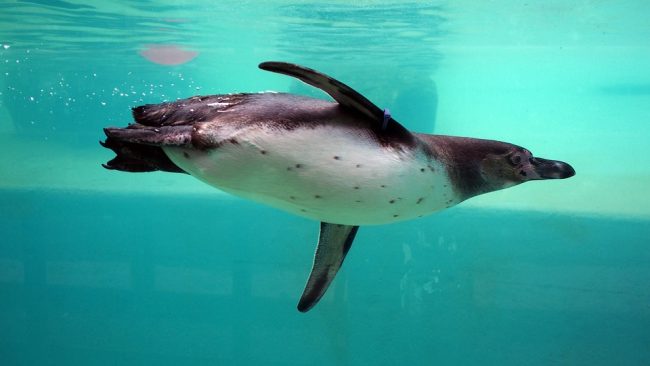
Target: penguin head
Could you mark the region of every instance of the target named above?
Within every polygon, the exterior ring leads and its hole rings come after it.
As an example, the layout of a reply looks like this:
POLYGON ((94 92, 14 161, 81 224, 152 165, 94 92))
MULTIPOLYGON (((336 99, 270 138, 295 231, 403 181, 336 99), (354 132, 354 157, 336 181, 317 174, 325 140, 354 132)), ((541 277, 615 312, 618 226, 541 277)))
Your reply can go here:
POLYGON ((536 157, 527 149, 514 145, 501 143, 509 147, 505 151, 501 150, 500 153, 487 153, 480 165, 480 169, 481 175, 486 183, 490 186, 491 190, 501 189, 513 186, 530 180, 563 179, 571 177, 575 175, 575 171, 571 165, 561 161, 547 159, 536 157))

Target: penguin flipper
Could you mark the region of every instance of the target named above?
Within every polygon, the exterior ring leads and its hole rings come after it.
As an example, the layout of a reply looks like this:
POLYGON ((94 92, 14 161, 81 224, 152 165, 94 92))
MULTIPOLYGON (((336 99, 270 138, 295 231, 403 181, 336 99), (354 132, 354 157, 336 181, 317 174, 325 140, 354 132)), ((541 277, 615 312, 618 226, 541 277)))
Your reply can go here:
POLYGON ((319 238, 312 269, 306 285, 297 307, 300 312, 305 312, 311 309, 320 299, 324 294, 333 280, 342 264, 344 259, 350 248, 357 232, 359 226, 333 224, 321 222, 319 238))
POLYGON ((296 78, 308 84, 324 91, 328 94, 341 105, 361 113, 366 116, 374 120, 382 120, 385 112, 362 95, 347 85, 337 80, 315 70, 299 65, 290 63, 270 61, 259 64, 259 68, 264 70, 288 75, 296 78))
POLYGON ((328 94, 340 105, 350 110, 357 112, 372 121, 372 128, 379 138, 386 138, 386 141, 397 141, 409 145, 414 145, 414 138, 411 133, 398 122, 392 118, 388 110, 382 110, 362 95, 347 85, 329 76, 312 69, 292 63, 270 61, 259 64, 259 68, 264 70, 288 75, 296 78, 310 85, 318 88, 324 91, 328 94))

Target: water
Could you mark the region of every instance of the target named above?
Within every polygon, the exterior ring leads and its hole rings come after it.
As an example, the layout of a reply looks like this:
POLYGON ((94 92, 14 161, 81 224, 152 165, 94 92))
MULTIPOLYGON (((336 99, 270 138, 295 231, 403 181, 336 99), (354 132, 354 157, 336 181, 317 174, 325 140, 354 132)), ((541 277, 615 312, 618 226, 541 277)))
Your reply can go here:
POLYGON ((366 1, 351 6, 348 2, 140 1, 93 2, 25 0, 0 3, 0 234, 0 359, 3 365, 204 364, 343 364, 649 365, 650 361, 650 246, 650 170, 645 158, 650 152, 650 84, 649 3, 642 1, 597 2, 579 1, 410 2, 366 1), (290 91, 317 96, 322 95, 287 78, 256 69, 263 60, 287 60, 319 69, 349 83, 412 130, 504 140, 528 147, 536 154, 569 161, 578 173, 569 180, 536 182, 478 197, 442 213, 407 223, 361 228, 344 266, 322 303, 305 315, 294 309, 311 264, 318 223, 230 197, 185 176, 157 173, 137 175, 107 171, 98 166, 112 155, 98 146, 102 126, 128 124, 132 106, 201 94, 270 90, 290 91), (147 60, 162 45, 181 59, 147 60))

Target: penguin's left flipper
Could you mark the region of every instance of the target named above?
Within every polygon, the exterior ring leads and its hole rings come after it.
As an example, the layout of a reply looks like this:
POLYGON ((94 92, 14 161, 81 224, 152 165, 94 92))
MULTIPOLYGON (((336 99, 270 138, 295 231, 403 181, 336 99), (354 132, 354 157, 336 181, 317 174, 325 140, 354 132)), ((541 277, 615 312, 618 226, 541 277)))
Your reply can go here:
POLYGON ((342 264, 344 259, 350 248, 357 232, 359 226, 333 224, 321 222, 319 238, 312 269, 307 283, 297 307, 299 311, 305 312, 311 309, 320 299, 324 294, 333 280, 342 264))

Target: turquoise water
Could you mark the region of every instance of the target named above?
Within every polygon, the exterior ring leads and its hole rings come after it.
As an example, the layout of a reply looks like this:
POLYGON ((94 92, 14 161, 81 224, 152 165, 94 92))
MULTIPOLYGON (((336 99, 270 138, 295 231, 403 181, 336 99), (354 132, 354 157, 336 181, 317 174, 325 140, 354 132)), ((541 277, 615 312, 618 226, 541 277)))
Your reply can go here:
POLYGON ((410 2, 366 1, 350 6, 349 2, 247 1, 23 1, 0 2, 0 305, 0 364, 5 365, 255 364, 418 365, 650 365, 650 168, 645 157, 650 154, 650 26, 646 19, 650 6, 646 1, 592 2, 576 1, 410 2), (271 90, 322 95, 287 78, 258 70, 258 62, 281 59, 319 69, 348 83, 380 106, 389 108, 397 120, 417 131, 496 139, 524 145, 538 155, 571 162, 578 174, 569 180, 530 183, 475 198, 445 212, 405 223, 361 228, 346 262, 326 296, 312 311, 302 315, 295 308, 311 264, 319 224, 220 193, 187 176, 156 173, 135 175, 104 170, 99 166, 113 155, 98 145, 104 126, 129 123, 131 106, 203 94, 271 90))

